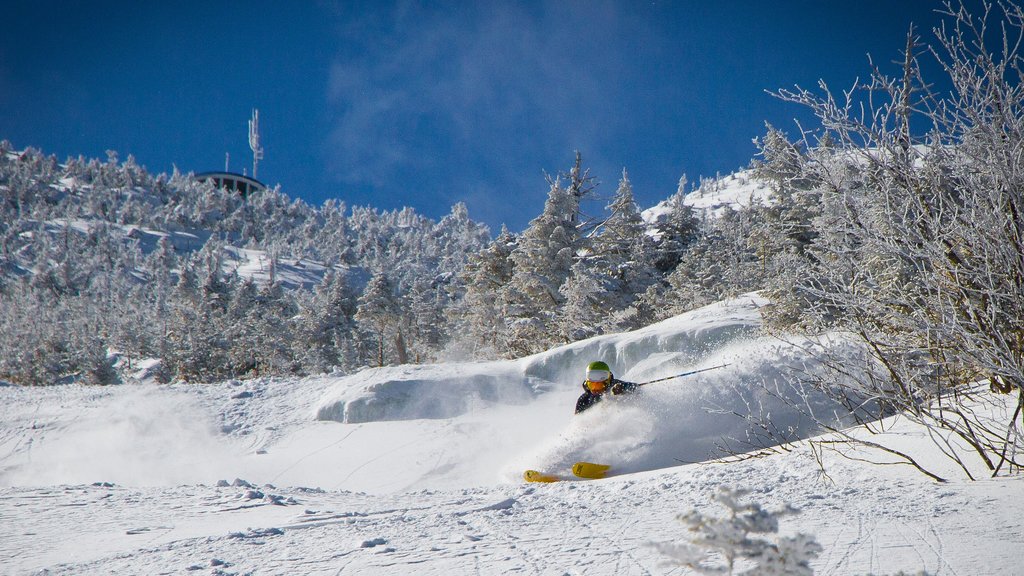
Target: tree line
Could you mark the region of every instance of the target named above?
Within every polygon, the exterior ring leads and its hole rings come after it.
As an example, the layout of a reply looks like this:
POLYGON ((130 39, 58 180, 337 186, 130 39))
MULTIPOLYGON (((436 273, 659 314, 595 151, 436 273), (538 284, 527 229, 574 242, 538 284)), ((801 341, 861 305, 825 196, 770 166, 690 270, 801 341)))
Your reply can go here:
POLYGON ((118 367, 143 359, 160 359, 160 379, 208 380, 261 375, 306 374, 410 362, 517 357, 598 334, 633 329, 726 296, 759 288, 769 271, 766 241, 748 242, 753 230, 775 215, 760 206, 703 219, 685 203, 685 177, 653 223, 643 220, 625 169, 613 195, 603 197, 578 153, 571 168, 547 179, 548 196, 541 212, 521 234, 502 229, 493 239, 487 227, 472 221, 462 203, 436 223, 409 208, 387 212, 332 200, 316 208, 272 188, 243 197, 181 173, 151 175, 130 156, 123 162, 111 151, 106 160, 71 158, 62 163, 36 149, 16 151, 7 141, 0 144, 0 379, 23 384, 44 384, 78 379, 98 383, 118 381, 118 367), (327 270, 317 285, 287 290, 273 272, 279 262, 321 264, 327 270), (270 260, 270 282, 258 282, 229 270, 239 248, 263 250, 270 260))

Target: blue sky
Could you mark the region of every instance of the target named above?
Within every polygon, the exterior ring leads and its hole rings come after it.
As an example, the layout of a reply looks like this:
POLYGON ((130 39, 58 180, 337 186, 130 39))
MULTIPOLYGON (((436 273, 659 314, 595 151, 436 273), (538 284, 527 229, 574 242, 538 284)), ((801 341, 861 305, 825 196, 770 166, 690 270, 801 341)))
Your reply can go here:
POLYGON ((444 216, 457 201, 467 202, 472 219, 521 231, 541 210, 547 193, 546 175, 568 170, 578 149, 606 198, 614 192, 623 168, 628 170, 638 202, 645 208, 671 195, 683 173, 692 181, 745 166, 755 152, 751 139, 764 133, 765 120, 793 134, 795 118, 807 121, 807 113, 764 92, 798 85, 812 87, 820 77, 835 87, 846 87, 868 71, 867 54, 886 64, 898 58, 911 21, 930 39, 940 3, 921 0, 864 0, 856 2, 738 0, 734 1, 388 2, 67 2, 51 0, 6 0, 0 20, 0 136, 19 148, 34 146, 63 160, 69 156, 106 157, 106 149, 129 155, 153 172, 221 170, 229 152, 232 171, 252 170, 246 124, 254 107, 259 109, 265 155, 258 178, 316 206, 329 198, 390 209, 408 205, 433 218, 444 216))

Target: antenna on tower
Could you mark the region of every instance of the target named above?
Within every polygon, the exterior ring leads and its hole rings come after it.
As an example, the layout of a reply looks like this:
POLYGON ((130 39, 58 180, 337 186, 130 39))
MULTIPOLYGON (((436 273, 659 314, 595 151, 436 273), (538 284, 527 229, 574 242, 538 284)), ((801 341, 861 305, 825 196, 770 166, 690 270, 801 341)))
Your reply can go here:
POLYGON ((259 128, 258 124, 259 120, 258 115, 258 109, 253 109, 252 119, 249 120, 249 144, 253 154, 253 176, 254 180, 257 176, 258 161, 263 158, 263 149, 260 145, 259 128))

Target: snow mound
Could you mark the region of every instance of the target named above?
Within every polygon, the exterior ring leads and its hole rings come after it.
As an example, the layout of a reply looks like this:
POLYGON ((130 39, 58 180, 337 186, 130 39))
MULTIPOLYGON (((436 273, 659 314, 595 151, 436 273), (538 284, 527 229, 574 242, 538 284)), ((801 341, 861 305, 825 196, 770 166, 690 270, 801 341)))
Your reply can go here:
POLYGON ((434 365, 411 365, 370 369, 339 379, 316 409, 316 419, 350 423, 359 423, 395 420, 446 419, 494 404, 521 405, 532 399, 542 384, 534 378, 524 378, 510 363, 493 363, 434 365))
POLYGON ((609 363, 618 378, 648 380, 678 373, 700 361, 725 343, 752 334, 760 324, 759 309, 767 301, 753 293, 733 300, 711 305, 630 333, 603 335, 516 360, 436 365, 411 365, 370 369, 339 379, 316 408, 316 419, 350 423, 403 420, 451 418, 478 408, 496 404, 522 405, 546 391, 576 389, 587 364, 599 358, 609 363))
POLYGON ((756 334, 761 326, 760 308, 767 304, 767 299, 752 293, 704 307, 628 333, 603 335, 578 342, 522 359, 524 375, 562 383, 574 389, 579 389, 586 365, 595 360, 602 360, 608 363, 617 378, 638 382, 656 379, 680 373, 717 356, 721 348, 731 342, 748 338, 756 334))

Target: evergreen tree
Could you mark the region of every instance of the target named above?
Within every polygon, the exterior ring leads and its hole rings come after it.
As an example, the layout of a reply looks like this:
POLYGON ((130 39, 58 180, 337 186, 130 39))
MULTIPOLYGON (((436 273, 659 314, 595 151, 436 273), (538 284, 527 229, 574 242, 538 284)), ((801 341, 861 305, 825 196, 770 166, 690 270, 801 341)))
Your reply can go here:
POLYGON ((635 201, 632 187, 627 171, 623 169, 622 176, 612 201, 606 208, 611 212, 599 228, 591 247, 592 254, 613 265, 628 261, 632 257, 639 239, 643 237, 646 229, 635 201))
POLYGON ((292 374, 299 370, 291 354, 291 345, 293 330, 292 320, 298 311, 292 300, 284 291, 279 282, 268 282, 260 287, 257 297, 256 304, 250 313, 251 327, 250 338, 254 339, 254 347, 256 359, 256 375, 292 374))
POLYGON ((579 196, 562 187, 556 178, 551 185, 543 213, 532 221, 509 258, 513 261, 513 276, 503 292, 501 305, 502 313, 507 322, 507 352, 515 356, 528 354, 548 348, 557 341, 556 320, 557 311, 565 300, 559 289, 568 277, 578 251, 584 245, 577 226, 579 218, 579 196))
POLYGON ((691 310, 718 300, 761 288, 764 280, 763 269, 756 250, 757 245, 750 242, 757 211, 748 209, 734 210, 730 208, 723 211, 717 219, 710 221, 707 228, 699 238, 690 244, 673 272, 665 278, 669 285, 664 294, 666 305, 660 308, 659 319, 691 310))
POLYGON ((627 172, 623 168, 623 174, 616 193, 608 207, 610 215, 599 229, 591 244, 590 267, 605 276, 606 280, 598 284, 609 292, 603 307, 607 314, 613 314, 616 320, 612 326, 618 330, 637 328, 635 312, 632 306, 637 295, 642 293, 658 279, 652 256, 653 241, 647 233, 647 227, 635 202, 632 188, 627 172))
POLYGON ((595 271, 589 261, 579 260, 572 267, 571 274, 560 290, 566 301, 559 311, 558 320, 558 329, 565 341, 575 341, 604 333, 609 325, 612 290, 608 287, 609 276, 595 271))
POLYGON ((395 352, 398 357, 398 363, 404 363, 405 350, 400 348, 399 344, 403 342, 398 325, 401 314, 400 305, 396 297, 393 285, 387 275, 382 272, 377 272, 372 277, 357 302, 357 309, 354 317, 362 330, 373 335, 376 345, 376 354, 375 361, 377 366, 384 366, 386 361, 385 352, 385 339, 391 336, 395 337, 396 348, 395 352))
POLYGON ((354 343, 356 302, 358 296, 353 290, 344 271, 332 269, 316 287, 310 299, 300 306, 299 324, 297 331, 295 354, 309 372, 322 372, 337 368, 349 367, 356 360, 354 343))
POLYGON ((225 337, 228 347, 228 366, 233 376, 259 375, 262 352, 260 345, 259 307, 259 287, 251 277, 240 281, 232 293, 226 309, 225 325, 225 337))
POLYGON ((453 326, 450 330, 454 338, 449 352, 457 357, 466 357, 475 359, 497 357, 500 351, 507 350, 505 321, 501 309, 501 295, 513 278, 514 265, 511 256, 517 245, 517 240, 503 225, 500 233, 485 249, 470 257, 461 274, 466 293, 454 305, 455 313, 450 316, 453 326))
POLYGON ((424 276, 417 276, 406 297, 405 316, 403 323, 403 334, 407 335, 407 345, 412 356, 411 359, 417 363, 434 359, 434 351, 439 350, 446 338, 444 316, 445 300, 444 291, 437 285, 431 283, 424 276))
POLYGON ((204 280, 197 275, 195 261, 184 263, 176 287, 172 293, 169 328, 167 339, 166 373, 164 377, 204 381, 214 380, 231 374, 228 361, 226 332, 222 320, 227 304, 227 288, 222 289, 218 274, 208 267, 204 271, 204 280))
POLYGON ((667 200, 669 210, 655 222, 655 229, 657 233, 657 239, 653 257, 655 266, 661 273, 670 273, 675 269, 687 247, 699 237, 700 223, 693 210, 685 201, 687 181, 685 175, 680 178, 676 193, 667 200))
POLYGON ((802 170, 802 153, 798 146, 790 142, 785 133, 766 122, 766 133, 761 139, 755 138, 754 143, 758 150, 759 159, 755 159, 752 164, 753 171, 755 176, 772 183, 773 189, 777 192, 795 185, 795 180, 802 170))

